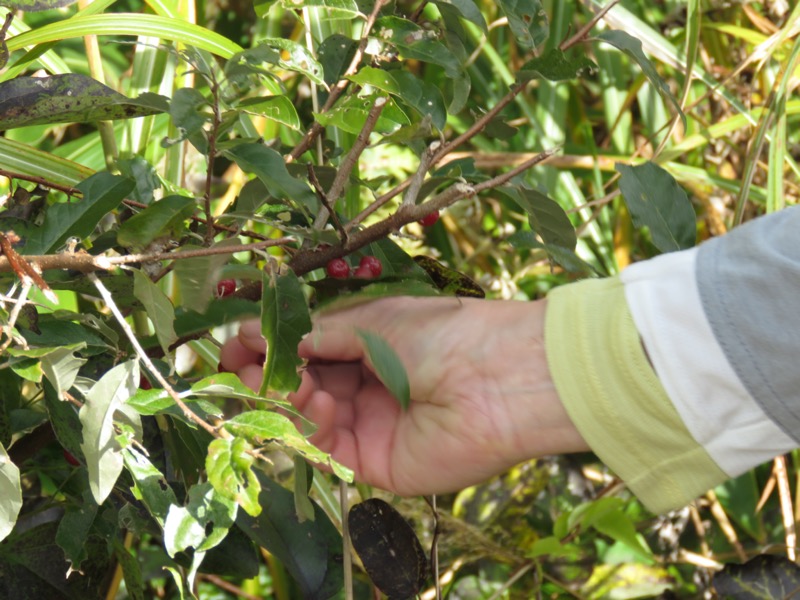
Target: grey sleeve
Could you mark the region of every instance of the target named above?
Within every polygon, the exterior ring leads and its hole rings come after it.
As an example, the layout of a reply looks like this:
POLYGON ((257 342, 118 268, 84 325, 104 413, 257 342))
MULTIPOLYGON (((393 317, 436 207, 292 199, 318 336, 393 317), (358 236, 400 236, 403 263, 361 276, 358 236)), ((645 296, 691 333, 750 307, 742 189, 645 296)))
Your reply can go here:
POLYGON ((704 243, 698 250, 696 277, 704 310, 717 340, 732 367, 749 393, 778 426, 800 444, 800 206, 795 206, 745 224, 720 237, 704 243))

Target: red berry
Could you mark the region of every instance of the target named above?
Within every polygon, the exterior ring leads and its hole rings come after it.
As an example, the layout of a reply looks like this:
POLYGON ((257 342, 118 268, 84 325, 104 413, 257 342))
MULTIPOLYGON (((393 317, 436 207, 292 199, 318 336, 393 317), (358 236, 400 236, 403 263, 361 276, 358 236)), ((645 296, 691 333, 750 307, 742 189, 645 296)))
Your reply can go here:
POLYGON ((377 257, 368 255, 369 256, 363 256, 360 261, 359 269, 368 269, 372 274, 371 278, 375 278, 380 276, 382 272, 382 265, 381 261, 377 257))
POLYGON ((143 375, 140 376, 139 388, 143 390, 148 390, 152 389, 152 386, 149 380, 143 375))
POLYGON ((373 271, 367 267, 360 266, 353 272, 353 277, 359 279, 372 279, 376 277, 373 271))
POLYGON ((339 279, 345 279, 349 277, 350 273, 350 268, 346 261, 342 258, 334 258, 327 264, 326 269, 328 276, 339 279))
POLYGON ((439 220, 440 214, 438 210, 435 210, 418 221, 418 223, 424 227, 429 227, 435 224, 439 220))
POLYGON ((63 456, 67 463, 73 466, 80 466, 81 464, 70 452, 65 449, 62 449, 63 456))
POLYGON ((222 279, 217 284, 217 297, 222 298, 230 295, 234 293, 236 289, 236 281, 233 279, 222 279))

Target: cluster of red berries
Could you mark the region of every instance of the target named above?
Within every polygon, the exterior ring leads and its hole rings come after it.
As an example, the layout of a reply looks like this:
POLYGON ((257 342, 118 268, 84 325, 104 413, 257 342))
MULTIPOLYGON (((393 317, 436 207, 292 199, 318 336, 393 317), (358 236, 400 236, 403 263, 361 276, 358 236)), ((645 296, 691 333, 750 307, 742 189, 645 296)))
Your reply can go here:
POLYGON ((362 256, 358 267, 352 270, 346 260, 342 258, 337 258, 330 260, 326 266, 326 271, 329 277, 339 279, 346 279, 351 277, 363 279, 373 279, 379 277, 382 272, 382 263, 376 256, 362 256))

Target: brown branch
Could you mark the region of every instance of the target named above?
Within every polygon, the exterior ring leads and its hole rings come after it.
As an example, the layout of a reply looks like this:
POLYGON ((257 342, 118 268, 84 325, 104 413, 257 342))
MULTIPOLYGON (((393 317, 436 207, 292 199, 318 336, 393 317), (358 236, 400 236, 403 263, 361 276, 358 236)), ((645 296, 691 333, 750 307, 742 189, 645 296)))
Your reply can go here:
MULTIPOLYGON (((440 147, 431 159, 430 164, 431 168, 440 163, 446 156, 478 134, 501 111, 525 88, 526 83, 519 83, 512 86, 511 90, 465 132, 440 147)), ((356 216, 351 222, 351 226, 361 222, 395 197, 406 190, 411 184, 411 179, 407 179, 393 189, 378 198, 356 216)))
MULTIPOLYGON (((368 114, 364 124, 349 152, 343 158, 334 180, 327 194, 327 199, 330 205, 330 211, 333 211, 336 203, 343 193, 352 171, 355 167, 359 158, 369 143, 369 137, 377 124, 379 118, 387 102, 387 97, 379 96, 375 101, 368 114)), ((322 209, 315 220, 315 228, 322 228, 328 219, 328 209, 322 209)))
POLYGON ((559 45, 560 50, 565 51, 580 42, 583 41, 589 32, 609 10, 619 3, 620 0, 612 0, 600 10, 582 27, 572 36, 559 45))
MULTIPOLYGON (((356 72, 364 54, 368 42, 368 38, 380 11, 388 0, 377 0, 365 24, 361 38, 350 64, 339 81, 331 87, 328 97, 320 112, 325 113, 332 107, 350 83, 348 77, 356 72)), ((309 150, 324 129, 320 123, 315 121, 307 133, 286 158, 287 163, 292 162, 309 150)))
POLYGON ((334 227, 340 235, 340 239, 342 243, 346 243, 348 234, 334 210, 316 175, 313 164, 308 163, 307 168, 309 181, 314 189, 321 203, 330 215, 334 227))
MULTIPOLYGON (((67 269, 85 273, 112 269, 120 265, 170 260, 177 260, 223 254, 231 254, 244 251, 258 250, 270 247, 296 243, 294 238, 285 237, 250 244, 228 247, 205 248, 184 251, 146 254, 134 254, 114 257, 102 256, 94 256, 84 252, 43 255, 30 255, 25 257, 30 263, 43 270, 67 269)), ((0 257, 0 272, 6 272, 13 269, 6 257, 0 257)))
POLYGON ((2 253, 9 270, 13 271, 23 284, 30 283, 38 287, 51 302, 58 302, 57 298, 52 290, 42 277, 39 271, 28 260, 17 253, 12 244, 13 241, 19 241, 19 237, 12 232, 0 233, 0 250, 2 253))

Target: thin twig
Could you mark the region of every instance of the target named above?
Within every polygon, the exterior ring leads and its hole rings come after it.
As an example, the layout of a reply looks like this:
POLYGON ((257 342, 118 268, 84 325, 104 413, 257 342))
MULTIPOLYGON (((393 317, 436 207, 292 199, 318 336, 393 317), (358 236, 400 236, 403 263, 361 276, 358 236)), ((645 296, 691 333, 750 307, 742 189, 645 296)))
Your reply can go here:
POLYGON ((329 213, 335 229, 339 232, 341 242, 345 245, 348 235, 339 218, 328 199, 327 195, 323 189, 316 175, 313 164, 308 163, 307 168, 309 181, 314 189, 322 205, 329 213))
POLYGON ((567 50, 584 39, 589 32, 605 14, 621 0, 612 0, 599 11, 582 27, 572 36, 568 39, 564 41, 559 45, 559 49, 563 51, 567 50))
POLYGON ((431 544, 430 557, 431 569, 436 593, 435 600, 441 600, 441 585, 439 577, 439 568, 438 545, 439 538, 441 533, 439 517, 436 500, 436 494, 424 498, 431 508, 434 528, 433 537, 431 544))
POLYGON ((315 219, 314 226, 317 230, 323 228, 328 219, 329 213, 333 212, 336 203, 343 193, 352 171, 369 142, 369 137, 377 124, 379 118, 387 102, 386 96, 379 96, 375 101, 368 114, 364 124, 349 152, 343 158, 334 180, 327 194, 327 199, 330 205, 330 209, 323 207, 315 219))
POLYGON ((19 237, 11 231, 4 233, 0 232, 0 251, 3 255, 0 259, 4 258, 9 270, 13 271, 24 285, 30 283, 34 285, 41 290, 47 299, 54 303, 58 303, 58 298, 43 278, 37 268, 30 263, 28 258, 19 255, 13 247, 14 242, 19 241, 19 237))
POLYGON ((206 179, 203 200, 207 226, 204 237, 206 246, 209 247, 213 245, 215 235, 214 218, 211 205, 211 191, 213 179, 213 173, 216 155, 216 144, 218 131, 221 121, 221 117, 219 107, 219 87, 213 72, 210 75, 210 83, 212 102, 212 119, 211 128, 208 138, 208 154, 206 170, 206 179))
POLYGON ((353 600, 352 553, 349 531, 349 524, 348 520, 349 508, 348 496, 349 492, 348 483, 344 480, 340 478, 339 483, 340 504, 342 531, 343 555, 344 588, 345 596, 345 600, 353 600))
MULTIPOLYGON (((446 156, 471 139, 486 127, 491 120, 512 101, 525 87, 526 83, 519 83, 512 86, 511 90, 480 118, 466 131, 450 141, 441 146, 431 159, 430 167, 434 167, 443 160, 446 156)), ((354 225, 362 222, 381 207, 408 188, 411 183, 410 179, 407 179, 377 199, 357 215, 351 222, 354 225)))
POLYGON ((429 146, 428 146, 422 154, 418 167, 415 173, 410 179, 409 185, 404 195, 402 205, 414 205, 416 201, 434 155, 441 145, 440 141, 435 141, 429 146))
MULTIPOLYGON (((85 273, 108 270, 120 265, 133 264, 169 260, 178 260, 224 254, 230 254, 247 251, 261 250, 266 248, 296 243, 294 238, 285 237, 271 240, 235 246, 204 248, 183 251, 145 254, 135 254, 113 257, 92 255, 83 252, 42 255, 29 255, 25 258, 33 265, 43 270, 67 269, 85 273)), ((6 256, 0 256, 0 272, 5 272, 13 269, 6 256)))
MULTIPOLYGON (((16 303, 10 313, 7 322, 3 328, 7 338, 0 347, 0 355, 4 352, 12 342, 16 340, 13 331, 14 327, 23 307, 26 303, 27 296, 33 284, 29 279, 28 281, 23 281, 16 303)), ((28 347, 24 338, 20 338, 19 343, 24 347, 28 347)))
MULTIPOLYGON (((350 83, 348 77, 357 71, 364 54, 368 41, 369 35, 380 11, 388 0, 377 0, 364 26, 361 38, 350 64, 339 81, 331 87, 328 97, 320 112, 325 113, 332 107, 350 83)), ((286 157, 286 163, 292 162, 304 154, 313 144, 325 128, 316 120, 304 137, 286 157)))
POLYGON ((180 409, 186 418, 196 424, 216 438, 220 437, 219 432, 212 426, 192 411, 166 379, 154 365, 140 344, 135 334, 117 306, 111 294, 99 279, 95 273, 89 273, 88 277, 100 294, 105 303, 116 319, 135 351, 139 360, 143 363, 149 372, 168 394, 180 409))
POLYGON ((422 0, 417 8, 414 12, 409 18, 409 20, 415 23, 418 21, 428 3, 428 0, 422 0))

